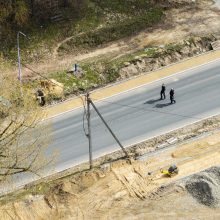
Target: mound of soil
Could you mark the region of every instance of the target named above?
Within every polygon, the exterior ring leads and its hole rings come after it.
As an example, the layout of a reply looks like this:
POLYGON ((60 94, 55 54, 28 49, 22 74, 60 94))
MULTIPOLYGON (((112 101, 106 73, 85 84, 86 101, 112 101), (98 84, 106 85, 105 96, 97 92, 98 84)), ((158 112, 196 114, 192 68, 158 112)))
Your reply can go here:
POLYGON ((201 204, 211 207, 219 207, 220 205, 220 167, 213 167, 197 174, 193 175, 186 181, 186 185, 185 186, 189 194, 201 204))

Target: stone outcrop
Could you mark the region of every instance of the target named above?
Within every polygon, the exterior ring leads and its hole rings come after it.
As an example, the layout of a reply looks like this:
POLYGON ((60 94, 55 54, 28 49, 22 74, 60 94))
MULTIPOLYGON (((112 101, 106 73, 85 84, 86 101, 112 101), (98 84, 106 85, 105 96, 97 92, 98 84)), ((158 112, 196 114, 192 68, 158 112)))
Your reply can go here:
POLYGON ((197 37, 192 39, 186 40, 179 44, 167 45, 163 47, 159 47, 147 48, 145 53, 143 55, 136 57, 131 61, 127 62, 124 62, 123 67, 119 71, 120 76, 118 80, 127 78, 158 69, 173 63, 180 61, 189 57, 195 56, 213 49, 211 43, 215 40, 211 38, 205 38, 197 37), (148 51, 152 51, 151 53, 148 51))

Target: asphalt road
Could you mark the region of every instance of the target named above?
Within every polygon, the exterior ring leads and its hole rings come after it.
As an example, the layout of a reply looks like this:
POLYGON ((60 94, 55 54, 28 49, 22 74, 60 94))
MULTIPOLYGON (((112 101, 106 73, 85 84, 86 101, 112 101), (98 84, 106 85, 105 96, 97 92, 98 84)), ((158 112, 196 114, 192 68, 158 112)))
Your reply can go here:
MULTIPOLYGON (((110 126, 124 146, 128 146, 155 136, 163 134, 172 130, 220 113, 220 60, 218 60, 207 64, 157 81, 97 102, 94 100, 97 107, 110 126), (162 83, 165 83, 167 88, 167 96, 166 100, 159 100, 159 94, 162 83), (170 105, 169 94, 170 88, 174 88, 175 94, 176 104, 170 105)), ((73 166, 82 162, 88 161, 88 140, 85 135, 83 129, 83 108, 79 108, 68 113, 65 113, 52 119, 53 129, 53 142, 48 150, 59 150, 59 157, 56 166, 56 170, 59 171, 73 166)), ((93 152, 93 157, 95 158, 110 152, 120 149, 94 110, 91 110, 91 121, 93 152)))

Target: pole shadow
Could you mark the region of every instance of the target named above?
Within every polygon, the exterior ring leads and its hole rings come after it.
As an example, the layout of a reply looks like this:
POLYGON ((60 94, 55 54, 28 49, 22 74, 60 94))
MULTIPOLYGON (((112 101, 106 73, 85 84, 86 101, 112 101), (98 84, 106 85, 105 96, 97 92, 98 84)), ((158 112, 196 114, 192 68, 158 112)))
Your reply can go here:
POLYGON ((144 102, 144 104, 153 104, 159 101, 161 101, 161 99, 159 97, 158 99, 154 99, 144 102))

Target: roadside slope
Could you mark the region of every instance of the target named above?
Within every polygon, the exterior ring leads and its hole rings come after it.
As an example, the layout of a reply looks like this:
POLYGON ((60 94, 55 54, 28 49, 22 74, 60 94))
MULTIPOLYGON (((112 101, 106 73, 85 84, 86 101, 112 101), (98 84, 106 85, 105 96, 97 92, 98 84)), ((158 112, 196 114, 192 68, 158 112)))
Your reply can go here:
POLYGON ((99 219, 117 218, 124 219, 130 218, 135 219, 146 218, 153 219, 156 217, 171 219, 177 219, 184 216, 189 216, 190 219, 196 216, 200 219, 205 219, 208 214, 212 214, 213 219, 218 219, 219 207, 210 207, 200 203, 185 190, 182 179, 190 175, 220 164, 220 132, 216 131, 199 139, 171 147, 142 158, 142 160, 130 162, 123 160, 104 165, 100 168, 67 177, 59 181, 45 193, 28 195, 22 199, 9 202, 1 206, 0 218, 7 220, 12 218, 29 219, 99 219), (160 173, 160 168, 165 168, 174 162, 179 168, 179 174, 171 178, 167 178, 160 173), (174 200, 177 206, 172 206, 174 200), (175 181, 179 181, 176 185, 175 181))
MULTIPOLYGON (((117 94, 123 92, 130 90, 143 85, 165 77, 171 76, 173 74, 204 64, 220 58, 220 50, 216 50, 218 51, 213 51, 206 54, 201 55, 169 66, 165 68, 160 69, 160 70, 139 76, 132 79, 127 80, 123 82, 111 85, 101 89, 96 90, 91 93, 91 98, 98 100, 106 98, 117 94)), ((82 102, 82 98, 74 98, 59 104, 49 107, 45 109, 46 118, 49 118, 65 112, 73 110, 74 108, 81 107, 83 103, 82 102)))

